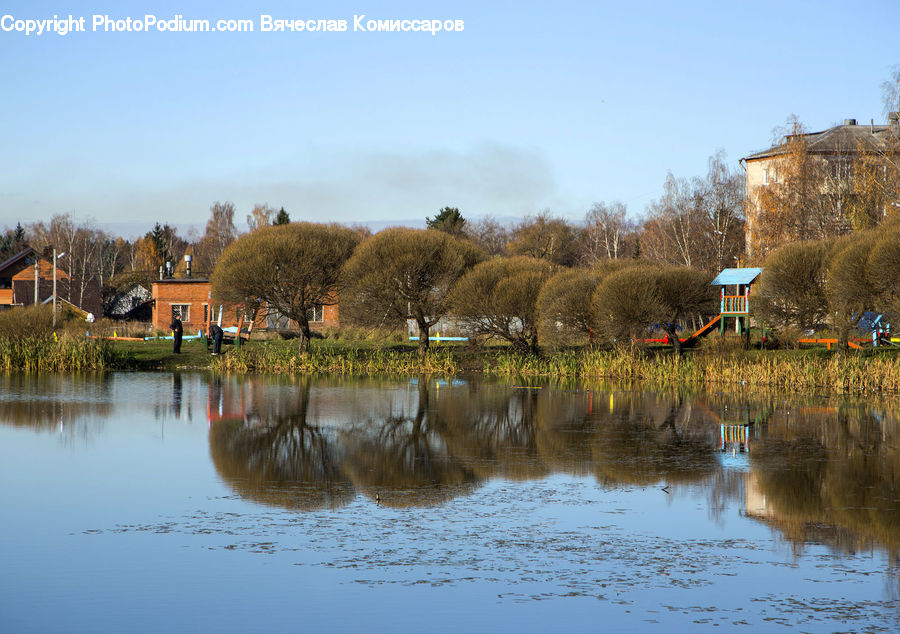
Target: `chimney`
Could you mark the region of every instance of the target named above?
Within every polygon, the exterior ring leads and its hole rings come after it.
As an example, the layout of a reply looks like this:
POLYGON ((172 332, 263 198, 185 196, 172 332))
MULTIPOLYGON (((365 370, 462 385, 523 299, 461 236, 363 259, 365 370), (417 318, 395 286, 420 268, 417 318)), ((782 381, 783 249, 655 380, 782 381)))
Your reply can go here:
POLYGON ((192 254, 185 254, 184 259, 186 267, 186 277, 191 279, 192 271, 192 254))
POLYGON ((849 126, 853 126, 857 125, 857 121, 858 120, 849 118, 844 120, 844 125, 849 126))
POLYGON ((159 279, 162 280, 164 279, 164 267, 161 265, 159 268, 159 279))

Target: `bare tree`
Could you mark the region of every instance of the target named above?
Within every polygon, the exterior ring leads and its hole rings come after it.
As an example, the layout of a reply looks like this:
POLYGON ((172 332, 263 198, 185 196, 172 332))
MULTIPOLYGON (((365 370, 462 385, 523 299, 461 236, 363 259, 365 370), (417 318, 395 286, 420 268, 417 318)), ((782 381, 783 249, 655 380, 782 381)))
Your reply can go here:
POLYGON ((883 99, 883 113, 886 118, 892 114, 900 111, 900 64, 892 66, 889 78, 881 84, 883 99))
POLYGON ((711 252, 707 254, 706 261, 701 264, 701 268, 717 271, 734 264, 736 259, 744 252, 744 178, 738 171, 727 167, 724 151, 720 150, 708 159, 708 173, 703 185, 703 194, 699 199, 705 239, 711 252))
POLYGON ((508 252, 512 255, 522 255, 546 260, 552 263, 567 266, 573 265, 575 261, 576 230, 563 219, 553 217, 547 210, 540 212, 536 217, 528 217, 513 230, 511 240, 507 246, 508 252))
POLYGON ((582 251, 582 261, 586 264, 591 264, 603 258, 616 259, 623 255, 625 237, 631 229, 633 224, 627 218, 627 208, 625 204, 617 201, 610 203, 595 203, 586 215, 585 220, 585 227, 581 233, 582 251))
POLYGON ((256 204, 247 216, 247 223, 251 232, 272 225, 277 213, 274 208, 269 207, 267 203, 262 204, 256 204))
POLYGON ((510 239, 509 231, 502 225, 492 217, 486 216, 475 222, 469 221, 465 224, 464 231, 465 235, 485 252, 489 255, 494 256, 503 254, 505 251, 510 239))
POLYGON ((657 262, 667 264, 692 266, 697 258, 702 234, 702 213, 700 208, 702 189, 697 179, 692 182, 669 173, 664 184, 664 192, 661 198, 649 205, 641 243, 647 258, 657 262))
POLYGON ((211 272, 215 267, 216 262, 226 247, 236 239, 237 233, 234 223, 234 217, 235 209, 233 204, 229 201, 223 203, 218 201, 210 207, 210 217, 207 223, 204 235, 197 246, 198 256, 198 269, 211 272))

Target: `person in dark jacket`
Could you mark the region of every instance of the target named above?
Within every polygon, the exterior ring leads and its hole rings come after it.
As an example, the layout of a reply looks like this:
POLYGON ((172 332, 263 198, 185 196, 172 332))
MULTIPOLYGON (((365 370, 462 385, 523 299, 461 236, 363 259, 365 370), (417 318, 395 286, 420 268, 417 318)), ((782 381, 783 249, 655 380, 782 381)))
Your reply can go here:
POLYGON ((209 328, 209 338, 213 340, 213 355, 219 355, 223 336, 223 329, 216 324, 211 324, 209 328))
POLYGON ((170 327, 173 332, 173 350, 175 354, 179 354, 181 348, 183 332, 183 325, 180 319, 176 316, 174 316, 170 327))

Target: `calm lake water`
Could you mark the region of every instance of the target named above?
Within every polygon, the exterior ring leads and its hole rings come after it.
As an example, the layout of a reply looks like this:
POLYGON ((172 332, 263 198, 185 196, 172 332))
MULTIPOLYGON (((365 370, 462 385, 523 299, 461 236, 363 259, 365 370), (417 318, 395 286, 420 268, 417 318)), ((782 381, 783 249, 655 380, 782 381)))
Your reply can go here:
POLYGON ((187 631, 540 631, 567 625, 583 630, 782 629, 789 624, 803 631, 897 631, 900 627, 900 407, 897 398, 863 400, 742 393, 677 394, 595 385, 515 385, 474 379, 366 380, 261 377, 215 378, 205 374, 115 373, 94 377, 0 375, 0 632, 187 631))

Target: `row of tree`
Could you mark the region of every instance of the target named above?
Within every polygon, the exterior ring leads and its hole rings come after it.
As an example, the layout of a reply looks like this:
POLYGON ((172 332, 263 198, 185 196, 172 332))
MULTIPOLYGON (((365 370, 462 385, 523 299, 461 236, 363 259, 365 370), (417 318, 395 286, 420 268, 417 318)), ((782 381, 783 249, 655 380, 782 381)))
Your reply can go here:
POLYGON ((662 196, 649 205, 643 218, 637 219, 630 217, 626 206, 619 202, 593 204, 581 223, 573 224, 544 211, 512 227, 506 227, 489 216, 474 222, 467 221, 457 208, 445 207, 435 217, 426 219, 428 227, 466 238, 490 255, 527 256, 543 259, 562 266, 589 266, 608 259, 641 258, 661 264, 691 266, 712 272, 734 264, 744 251, 744 176, 728 166, 723 152, 709 158, 707 176, 688 179, 668 174, 662 196))
POLYGON ((306 350, 311 336, 308 313, 317 306, 340 303, 342 320, 369 326, 400 327, 409 319, 417 324, 420 354, 428 351, 430 330, 444 317, 450 314, 470 336, 503 339, 521 352, 536 352, 543 336, 558 340, 599 338, 615 340, 647 333, 654 324, 669 333, 677 344, 676 323, 713 311, 715 294, 709 285, 711 275, 693 267, 655 265, 636 259, 608 259, 593 266, 569 269, 546 258, 525 255, 492 257, 465 238, 434 229, 391 228, 364 239, 354 230, 334 224, 292 223, 284 226, 264 228, 241 237, 225 250, 212 276, 213 294, 219 300, 242 304, 254 315, 261 311, 286 317, 298 323, 301 349, 306 350))
MULTIPOLYGON (((743 250, 742 177, 728 168, 721 153, 710 158, 707 177, 690 179, 667 177, 664 196, 650 205, 646 218, 638 220, 631 218, 625 205, 617 202, 593 204, 582 223, 572 223, 544 211, 511 227, 486 216, 475 222, 466 221, 458 209, 446 207, 427 221, 428 226, 464 240, 485 255, 524 256, 540 259, 557 266, 589 266, 611 259, 642 259, 663 264, 691 265, 711 272, 734 263, 743 250)), ((194 276, 210 275, 225 248, 240 235, 235 225, 235 206, 230 202, 214 202, 203 234, 180 235, 176 227, 158 223, 142 237, 127 239, 97 228, 91 220, 77 222, 74 214, 59 214, 50 219, 8 229, 0 238, 0 261, 29 245, 40 252, 66 253, 57 263, 72 279, 67 299, 80 304, 86 286, 96 284, 109 299, 122 287, 137 282, 150 283, 160 268, 171 262, 175 275, 184 275, 184 255, 192 254, 194 276)), ((257 204, 246 217, 249 234, 291 222, 287 211, 257 204)), ((372 233, 362 226, 351 229, 361 241, 372 233)))
MULTIPOLYGON (((217 202, 212 205, 204 234, 181 236, 174 226, 158 223, 144 235, 133 240, 113 235, 96 227, 92 221, 77 222, 73 214, 61 214, 52 217, 49 222, 38 221, 24 226, 20 224, 0 235, 0 263, 28 246, 45 255, 55 249, 60 256, 57 264, 74 282, 67 286, 67 299, 81 305, 86 287, 94 283, 110 296, 120 286, 136 282, 150 283, 160 268, 171 262, 176 274, 184 274, 184 255, 192 255, 196 274, 210 274, 223 250, 238 237, 238 232, 234 224, 235 208, 231 202, 217 202)), ((290 223, 289 214, 282 208, 278 212, 266 205, 257 205, 246 218, 251 230, 270 225, 290 223)))
POLYGON ((770 326, 806 330, 816 330, 825 327, 833 328, 844 344, 866 311, 881 314, 884 320, 900 327, 900 220, 895 219, 876 229, 863 230, 838 238, 790 243, 772 252, 765 261, 760 287, 757 315, 770 326))

